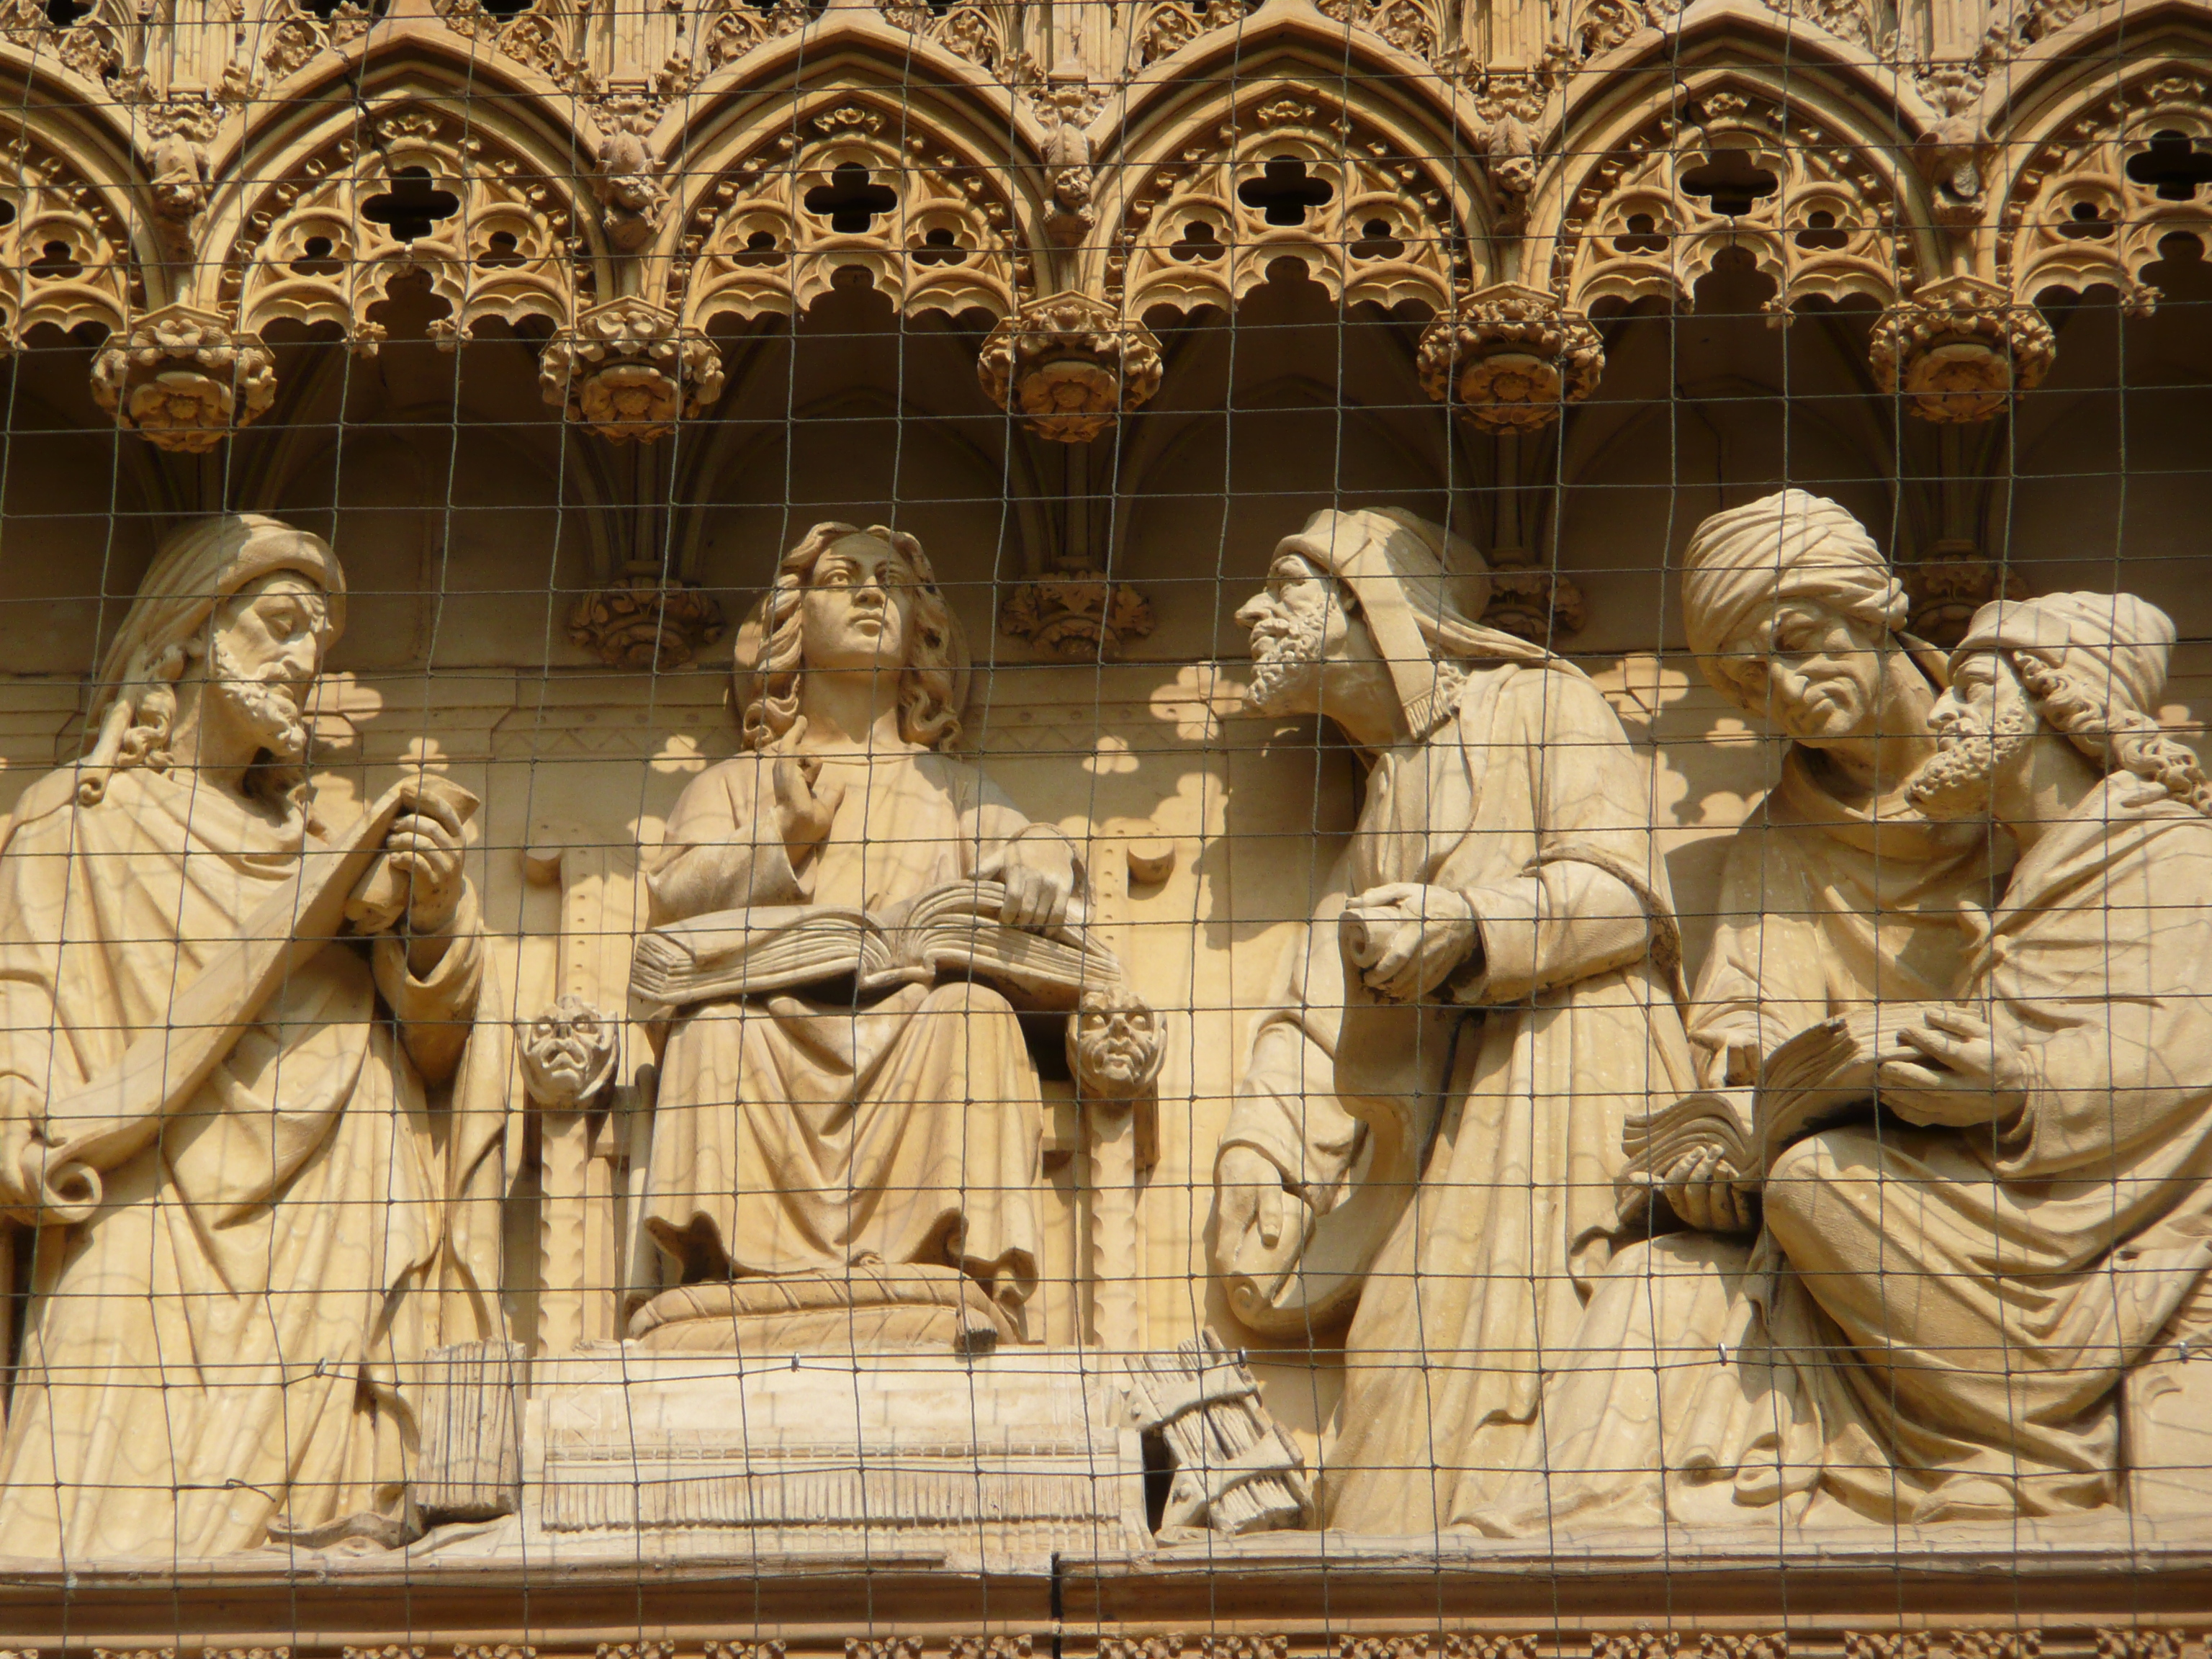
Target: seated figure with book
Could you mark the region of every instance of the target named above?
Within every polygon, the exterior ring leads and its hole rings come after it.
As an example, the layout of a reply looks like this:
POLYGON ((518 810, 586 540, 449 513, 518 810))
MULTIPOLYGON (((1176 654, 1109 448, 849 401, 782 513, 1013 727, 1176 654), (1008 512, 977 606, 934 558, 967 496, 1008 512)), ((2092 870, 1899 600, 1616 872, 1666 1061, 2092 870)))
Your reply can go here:
POLYGON ((2166 1337, 2202 1328, 2212 1214, 2203 1176, 2212 1162, 2212 1020, 2195 985, 2212 939, 2212 782, 2154 720, 2174 631, 2163 614, 2128 595, 2063 594, 1986 606, 1974 618, 1930 721, 1941 744, 1907 785, 1911 803, 1937 821, 1989 817, 2016 839, 2022 854, 1949 1000, 1880 1004, 1808 1027, 1767 1057, 1756 1088, 1694 1095, 1630 1127, 1631 1179, 1682 1190, 1680 1210, 1723 1231, 1757 1221, 1750 1245, 1708 1236, 1651 1255, 1640 1283, 1600 1297, 1546 1392, 1546 1415, 1562 1434, 1482 1522, 1500 1534, 1564 1523, 1723 1522, 1778 1504, 1791 1516, 1927 1524, 2080 1513, 2120 1501, 2119 1383, 2166 1337))
POLYGON ((647 870, 656 927, 639 944, 633 988, 667 1020, 643 1218, 672 1284, 631 1326, 652 1346, 685 1346, 746 1323, 763 1346, 897 1346, 945 1331, 964 1347, 1021 1339, 1037 1271, 1041 1088, 1014 1006, 1073 1009, 1085 986, 1119 977, 1113 959, 1077 933, 1080 869, 1066 837, 1027 818, 974 767, 942 752, 957 732, 968 675, 964 643, 918 542, 903 533, 826 523, 794 546, 738 637, 735 699, 744 750, 688 787, 647 870))

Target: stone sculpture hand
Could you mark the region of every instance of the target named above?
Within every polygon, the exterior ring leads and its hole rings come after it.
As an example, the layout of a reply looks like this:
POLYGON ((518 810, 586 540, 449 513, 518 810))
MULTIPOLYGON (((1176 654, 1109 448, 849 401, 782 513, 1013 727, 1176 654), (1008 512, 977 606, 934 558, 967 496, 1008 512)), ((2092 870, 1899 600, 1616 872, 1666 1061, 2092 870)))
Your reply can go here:
POLYGON ((1995 1121, 2020 1110, 2025 1104, 2029 1075, 2024 1050, 1979 1017, 1961 1012, 1932 1010, 1923 1024, 1906 1026, 1896 1033, 1900 1042, 1925 1056, 1927 1060, 1885 1060, 1876 1075, 1881 1103, 1911 1122, 1924 1126, 1961 1127, 1995 1121))
POLYGON ((1683 1223, 1694 1231, 1718 1235, 1749 1231, 1753 1220, 1750 1197, 1735 1185, 1741 1173, 1717 1153, 1686 1158, 1668 1171, 1660 1184, 1662 1194, 1683 1223))
MULTIPOLYGON (((833 775, 824 783, 823 762, 816 757, 789 753, 777 757, 772 766, 772 787, 778 827, 793 867, 799 866, 828 839, 843 796, 844 784, 833 775)), ((787 744, 795 745, 805 735, 806 721, 802 715, 787 735, 787 744)))
POLYGON ((1243 1241, 1256 1231, 1262 1251, 1272 1255, 1279 1250, 1286 1234, 1295 1231, 1299 1247, 1311 1233, 1315 1217, 1310 1205, 1272 1159, 1251 1146, 1238 1144, 1224 1148, 1217 1166, 1218 1258, 1225 1262, 1242 1260, 1243 1241))
POLYGON ((1340 934, 1348 961, 1359 970, 1362 981, 1379 996, 1406 1003, 1424 998, 1452 973, 1480 960, 1481 939, 1472 906, 1464 896, 1449 888, 1411 883, 1392 883, 1371 889, 1358 896, 1342 913, 1340 934))
POLYGON ((1075 886, 1073 854, 1066 842, 1056 836, 1021 837, 1008 843, 1001 858, 999 878, 1006 889, 1006 899, 1001 919, 1007 926, 1042 933, 1060 927, 1067 919, 1075 886))

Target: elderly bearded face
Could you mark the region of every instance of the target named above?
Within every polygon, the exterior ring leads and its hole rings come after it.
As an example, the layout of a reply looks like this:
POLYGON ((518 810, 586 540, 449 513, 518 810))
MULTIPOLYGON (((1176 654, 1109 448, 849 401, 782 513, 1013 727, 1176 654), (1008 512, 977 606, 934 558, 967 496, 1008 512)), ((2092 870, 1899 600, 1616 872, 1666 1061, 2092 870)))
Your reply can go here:
POLYGON ((1352 624, 1341 590, 1331 578, 1303 556, 1285 552, 1275 558, 1265 588, 1238 610, 1236 619, 1249 631, 1254 670, 1247 694, 1250 705, 1263 714, 1283 715, 1318 712, 1322 706, 1322 677, 1324 662, 1344 655, 1352 624))
POLYGON ((329 604, 321 588, 302 574, 281 570, 249 583, 216 608, 210 619, 205 646, 205 694, 220 711, 280 763, 296 763, 306 756, 309 732, 302 710, 318 675, 329 633, 329 604))
POLYGON ((2041 723, 2033 701, 2008 662, 1997 652, 1970 655, 1956 666, 1952 684, 1930 712, 1929 725, 1938 740, 1938 752, 1923 763, 1905 784, 1907 799, 1929 819, 1954 820, 1987 815, 1996 781, 2003 769, 2026 753, 2041 723))

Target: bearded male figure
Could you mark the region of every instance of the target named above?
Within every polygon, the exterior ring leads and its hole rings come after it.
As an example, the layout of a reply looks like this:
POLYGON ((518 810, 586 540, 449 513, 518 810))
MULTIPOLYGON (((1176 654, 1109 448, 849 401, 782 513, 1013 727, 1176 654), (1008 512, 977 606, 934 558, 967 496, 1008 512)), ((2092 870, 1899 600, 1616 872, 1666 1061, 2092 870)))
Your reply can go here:
POLYGON ((406 1495, 416 1432, 404 1385, 428 1347, 495 1334, 496 1288, 477 1263, 458 1199, 489 1145, 476 1126, 496 1122, 500 1066, 509 1050, 472 1038, 483 973, 477 905, 461 872, 460 816, 452 799, 424 786, 386 834, 357 897, 389 903, 356 941, 293 907, 329 846, 306 793, 304 710, 327 647, 343 626, 345 587, 330 549, 271 518, 230 514, 191 525, 164 544, 100 667, 85 760, 40 780, 0 833, 0 1205, 36 1229, 27 1328, 0 1464, 0 1555, 96 1559, 206 1557, 282 1540, 396 1543, 420 1529, 406 1495), (289 963, 270 988, 210 1015, 195 998, 232 983, 223 963, 272 927, 289 963), (426 1086, 463 1079, 495 1108, 434 1122, 426 1086), (203 1073, 181 1058, 210 1020, 232 1022, 203 1073), (148 1092, 131 1067, 149 1041, 178 1073, 148 1092), (86 1122, 106 1123, 69 1183, 55 1185, 86 1122))
POLYGON ((1317 713, 1334 720, 1370 761, 1364 808, 1332 898, 1287 956, 1279 1000, 1260 1021, 1217 1165, 1217 1260, 1243 1318, 1287 1332, 1330 1318, 1352 1299, 1344 1395, 1323 1448, 1323 1525, 1361 1533, 1422 1533, 1459 1522, 1516 1462, 1534 1419, 1543 1357, 1571 1328, 1620 1231, 1613 1190, 1625 1117, 1686 1087, 1692 1072, 1679 1010, 1678 938, 1644 779, 1609 706, 1578 671, 1541 648, 1478 623, 1487 586, 1472 549, 1409 514, 1323 512, 1279 547, 1266 590, 1237 613, 1253 635, 1252 703, 1264 714, 1317 713))
MULTIPOLYGON (((833 968, 814 984, 707 1001, 682 1013, 667 1038, 656 1109, 644 1224, 683 1284, 812 1275, 840 1285, 876 1263, 955 1269, 981 1287, 1008 1334, 1018 1336, 1037 1273, 1041 1087, 1012 1005, 996 990, 960 979, 904 982, 884 995, 858 995, 833 968)), ((1031 823, 973 767, 940 752, 957 733, 968 679, 965 646, 919 543, 902 532, 820 524, 787 553, 737 644, 744 754, 707 770, 684 791, 647 872, 656 926, 724 911, 838 905, 884 917, 932 890, 979 878, 1005 884, 1006 925, 1048 933, 1066 921, 1078 884, 1073 845, 1056 830, 1031 823)))
MULTIPOLYGON (((1526 1534, 1576 1524, 1739 1524, 1777 1504, 1796 1519, 1922 1524, 2063 1513, 2114 1503, 2119 1475, 2117 1383, 2191 1300, 2212 1256, 2212 1017, 2198 989, 2212 933, 2212 783, 2154 719, 2174 631, 2164 615, 2130 596, 2065 594, 1984 607, 1949 663, 1951 686, 1929 714, 1940 746, 1906 783, 1906 801, 1937 822, 1994 821, 2022 850, 2004 896, 1953 988, 1959 1002, 1905 1011, 1875 1076, 1879 1112, 1810 1135, 1781 1152, 1760 1187, 1765 1230, 1753 1246, 1680 1239, 1658 1270, 1605 1286, 1545 1393, 1554 1442, 1480 1521, 1486 1531, 1526 1534)), ((1677 1208, 1717 1215, 1743 1205, 1742 1184, 1726 1169, 1678 1180, 1677 1208)))

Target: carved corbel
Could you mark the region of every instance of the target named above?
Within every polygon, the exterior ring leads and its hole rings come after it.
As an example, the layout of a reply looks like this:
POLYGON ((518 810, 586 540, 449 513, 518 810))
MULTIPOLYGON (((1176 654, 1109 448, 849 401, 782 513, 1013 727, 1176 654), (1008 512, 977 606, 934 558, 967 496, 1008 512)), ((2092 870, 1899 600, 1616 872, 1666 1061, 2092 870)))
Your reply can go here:
POLYGON ((1072 573, 1017 585, 1006 596, 999 617, 1001 633, 1072 661, 1116 657, 1123 642, 1149 636, 1156 624, 1152 607, 1144 594, 1133 586, 1109 581, 1102 574, 1072 573))
POLYGON ((673 313, 637 299, 625 297, 587 308, 547 343, 540 362, 539 382, 544 399, 611 441, 652 443, 668 434, 678 420, 694 418, 722 394, 725 375, 719 349, 702 331, 682 327, 673 313))
POLYGON ((139 318, 121 341, 112 341, 94 358, 91 386, 95 400, 126 430, 136 430, 160 448, 176 452, 206 453, 273 405, 277 386, 273 356, 256 334, 234 331, 221 315, 179 303, 139 318))
POLYGON ((693 581, 664 579, 656 567, 619 575, 606 587, 580 595, 571 609, 568 625, 571 639, 610 667, 667 672, 690 665, 702 649, 721 639, 726 622, 719 605, 693 581))
POLYGON ((2051 328, 2033 305, 2019 302, 1999 286, 1969 276, 1955 276, 1927 284, 1884 314, 1874 331, 1869 351, 1878 384, 1885 392, 1902 392, 1910 412, 1935 423, 1966 423, 1986 421, 2005 410, 2014 395, 2040 384, 2056 357, 2056 340, 2051 328))
POLYGON ((1423 387, 1434 400, 1450 403, 1476 426, 1495 432, 1534 430, 1552 422, 1566 404, 1583 400, 1595 388, 1604 367, 1603 342, 1584 316, 1563 307, 1554 295, 1505 282, 1464 295, 1450 314, 1438 317, 1424 332, 1417 362, 1423 387))
POLYGON ((1139 408, 1157 392, 1164 368, 1158 342, 1141 323, 1123 319, 1112 307, 1088 295, 1070 292, 1030 301, 995 328, 982 347, 977 371, 983 390, 1000 406, 1022 416, 1028 428, 1041 437, 1068 444, 1089 443, 1113 427, 1121 413, 1139 408))

